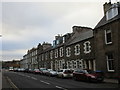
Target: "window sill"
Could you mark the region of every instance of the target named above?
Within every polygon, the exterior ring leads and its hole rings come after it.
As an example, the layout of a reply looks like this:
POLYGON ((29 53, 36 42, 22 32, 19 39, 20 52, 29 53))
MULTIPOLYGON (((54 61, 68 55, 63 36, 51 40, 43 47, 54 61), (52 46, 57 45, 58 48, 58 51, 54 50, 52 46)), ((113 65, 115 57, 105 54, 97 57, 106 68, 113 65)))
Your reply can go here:
POLYGON ((105 44, 107 45, 111 45, 113 43, 111 42, 107 43, 105 44))
POLYGON ((108 70, 108 72, 115 72, 115 70, 108 70))

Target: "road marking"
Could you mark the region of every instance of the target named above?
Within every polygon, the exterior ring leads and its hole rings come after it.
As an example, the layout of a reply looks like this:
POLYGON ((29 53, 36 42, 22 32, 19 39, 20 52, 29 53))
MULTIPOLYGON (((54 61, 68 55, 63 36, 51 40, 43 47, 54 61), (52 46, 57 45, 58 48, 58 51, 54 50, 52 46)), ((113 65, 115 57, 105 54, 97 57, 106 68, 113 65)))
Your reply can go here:
POLYGON ((31 77, 29 76, 25 75, 27 76, 25 77, 31 77))
POLYGON ((32 79, 37 80, 37 78, 33 77, 31 77, 32 79))
POLYGON ((46 84, 50 84, 50 83, 40 80, 40 82, 42 82, 46 84))
POLYGON ((11 85, 14 89, 15 87, 15 90, 19 90, 17 86, 12 82, 10 78, 6 77, 8 81, 11 85))
POLYGON ((59 86, 55 86, 55 87, 61 89, 66 90, 68 90, 64 88, 59 86))

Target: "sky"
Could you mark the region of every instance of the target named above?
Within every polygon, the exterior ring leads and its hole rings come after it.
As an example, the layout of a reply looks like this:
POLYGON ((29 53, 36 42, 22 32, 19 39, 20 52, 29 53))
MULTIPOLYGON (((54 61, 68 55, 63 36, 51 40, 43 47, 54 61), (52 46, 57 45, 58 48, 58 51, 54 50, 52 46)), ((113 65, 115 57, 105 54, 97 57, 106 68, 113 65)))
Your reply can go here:
MULTIPOLYGON (((103 5, 105 2, 109 2, 109 0, 60 0, 43 0, 2 0, 2 2, 0 2, 0 13, 1 11, 0 18, 0 36, 0 41, 1 45, 0 50, 0 56, 1 54, 0 60, 7 61, 15 60, 19 60, 23 58, 23 54, 24 56, 30 48, 36 47, 39 43, 47 42, 52 44, 55 36, 59 34, 63 35, 67 33, 71 33, 72 31, 72 27, 76 25, 77 26, 82 26, 94 28, 96 24, 100 21, 104 14, 103 13, 103 5)), ((120 0, 111 0, 115 2, 120 0)))

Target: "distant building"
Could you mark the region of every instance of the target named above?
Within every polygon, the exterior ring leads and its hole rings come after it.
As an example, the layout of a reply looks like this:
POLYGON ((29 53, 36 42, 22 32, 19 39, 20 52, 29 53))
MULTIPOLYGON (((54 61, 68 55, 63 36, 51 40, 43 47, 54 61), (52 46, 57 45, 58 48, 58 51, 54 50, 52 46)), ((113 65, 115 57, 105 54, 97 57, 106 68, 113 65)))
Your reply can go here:
POLYGON ((20 68, 20 60, 15 60, 11 61, 6 61, 2 62, 2 68, 4 68, 8 69, 10 67, 16 68, 20 68))
POLYGON ((118 76, 118 72, 120 72, 120 54, 119 56, 120 50, 120 3, 111 4, 111 2, 107 3, 105 3, 104 6, 104 16, 96 26, 94 29, 95 52, 96 66, 97 70, 101 70, 104 71, 106 76, 109 77, 116 77, 118 76), (118 67, 119 65, 119 69, 118 67))

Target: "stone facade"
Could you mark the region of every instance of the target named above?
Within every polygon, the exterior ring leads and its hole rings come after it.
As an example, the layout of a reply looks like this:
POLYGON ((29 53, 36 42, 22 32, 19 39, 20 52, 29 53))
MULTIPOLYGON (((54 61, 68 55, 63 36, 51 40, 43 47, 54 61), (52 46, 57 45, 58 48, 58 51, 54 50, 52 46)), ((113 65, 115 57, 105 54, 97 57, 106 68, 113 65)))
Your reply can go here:
MULTIPOLYGON (((117 67, 120 66, 120 56, 118 55, 120 52, 120 48, 119 50, 120 44, 120 30, 119 32, 120 28, 120 3, 113 4, 109 3, 108 4, 109 9, 106 10, 109 10, 104 12, 106 12, 104 16, 101 20, 97 25, 94 30, 95 51, 96 67, 99 70, 101 70, 105 72, 105 76, 110 77, 117 77, 118 75, 118 70, 120 70, 120 68, 117 67), (114 14, 113 12, 114 10, 114 14)), ((104 6, 107 6, 107 4, 106 2, 104 6)))
POLYGON ((94 29, 88 28, 90 27, 73 26, 72 29, 73 29, 72 33, 68 33, 62 36, 62 35, 55 36, 55 40, 53 41, 53 45, 52 45, 49 43, 45 43, 45 42, 42 44, 39 43, 37 47, 35 48, 30 49, 24 57, 23 55, 23 60, 20 61, 24 63, 22 63, 24 68, 32 68, 30 69, 39 68, 46 68, 56 70, 67 68, 73 69, 77 69, 77 68, 81 69, 85 69, 100 70, 104 72, 106 77, 110 77, 114 78, 118 76, 118 73, 120 73, 120 55, 119 57, 120 49, 120 24, 120 3, 110 4, 112 3, 105 3, 104 6, 104 16, 96 26, 94 29))

